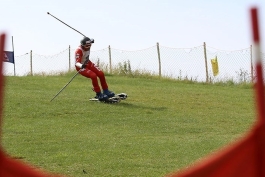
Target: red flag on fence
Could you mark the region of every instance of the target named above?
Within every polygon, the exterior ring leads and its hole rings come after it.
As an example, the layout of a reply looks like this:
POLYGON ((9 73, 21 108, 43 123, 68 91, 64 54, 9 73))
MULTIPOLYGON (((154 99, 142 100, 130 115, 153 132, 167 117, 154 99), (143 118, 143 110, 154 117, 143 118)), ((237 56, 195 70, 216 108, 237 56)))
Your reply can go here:
POLYGON ((257 8, 250 9, 251 15, 253 35, 254 48, 256 59, 255 57, 255 61, 257 76, 257 80, 255 84, 256 97, 257 105, 258 119, 255 125, 248 135, 243 139, 235 144, 222 150, 215 155, 213 155, 199 162, 194 166, 186 170, 180 171, 174 174, 174 173, 168 176, 175 177, 265 177, 265 114, 264 87, 262 71, 262 65, 260 45, 260 37, 259 33, 257 8))

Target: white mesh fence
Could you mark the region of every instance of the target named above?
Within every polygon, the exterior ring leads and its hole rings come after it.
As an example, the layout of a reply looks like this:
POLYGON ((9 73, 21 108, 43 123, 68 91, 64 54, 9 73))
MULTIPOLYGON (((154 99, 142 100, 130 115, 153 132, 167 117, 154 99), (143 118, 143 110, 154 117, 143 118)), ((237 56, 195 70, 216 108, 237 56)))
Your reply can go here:
MULTIPOLYGON (((125 63, 129 64, 129 68, 132 72, 138 70, 145 72, 181 80, 187 79, 202 82, 214 82, 223 81, 244 82, 252 82, 252 77, 255 78, 255 73, 252 66, 252 49, 251 47, 239 50, 230 51, 226 51, 203 45, 190 48, 172 48, 163 46, 159 46, 158 44, 149 48, 135 51, 128 51, 119 49, 115 49, 108 47, 104 49, 95 51, 91 51, 90 59, 95 63, 99 64, 107 72, 111 72, 115 69, 122 67, 125 63), (214 76, 211 60, 217 57, 219 71, 218 75, 214 76)), ((71 49, 70 46, 68 48, 54 55, 43 55, 37 54, 32 51, 27 54, 19 56, 15 56, 15 66, 11 63, 4 63, 4 74, 20 76, 41 74, 44 75, 52 75, 70 71, 75 69, 74 66, 75 61, 74 56, 75 49, 71 49)), ((262 53, 263 61, 265 60, 265 55, 262 53)))

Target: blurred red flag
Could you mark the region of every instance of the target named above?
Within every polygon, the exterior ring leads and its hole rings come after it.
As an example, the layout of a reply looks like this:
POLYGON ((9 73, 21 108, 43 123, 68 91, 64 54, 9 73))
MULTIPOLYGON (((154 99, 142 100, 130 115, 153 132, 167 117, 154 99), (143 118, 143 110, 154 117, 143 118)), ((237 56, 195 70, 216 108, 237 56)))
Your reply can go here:
POLYGON ((169 175, 171 177, 265 177, 265 162, 264 164, 265 156, 265 114, 264 87, 262 71, 262 65, 260 45, 260 37, 258 23, 258 13, 257 8, 253 8, 250 10, 251 14, 251 19, 253 35, 253 45, 255 53, 255 62, 256 68, 257 80, 255 84, 255 93, 257 105, 258 119, 252 130, 251 130, 247 136, 240 141, 220 151, 216 154, 202 160, 193 166, 185 170, 180 171, 169 175))
MULTIPOLYGON (((4 151, 0 140, 0 177, 49 177, 56 176, 44 172, 34 167, 24 163, 21 161, 10 158, 4 151)), ((2 132, 1 126, 2 124, 3 98, 4 86, 4 84, 3 67, 3 58, 0 62, 0 136, 2 132)), ((5 35, 6 34, 1 34, 0 37, 0 56, 4 56, 5 35)))
POLYGON ((175 177, 264 177, 265 171, 264 161, 265 157, 264 155, 265 149, 264 150, 265 134, 265 127, 257 125, 244 139, 237 143, 227 148, 222 150, 216 154, 208 157, 203 160, 199 162, 194 166, 182 171, 176 172, 168 176, 175 177))

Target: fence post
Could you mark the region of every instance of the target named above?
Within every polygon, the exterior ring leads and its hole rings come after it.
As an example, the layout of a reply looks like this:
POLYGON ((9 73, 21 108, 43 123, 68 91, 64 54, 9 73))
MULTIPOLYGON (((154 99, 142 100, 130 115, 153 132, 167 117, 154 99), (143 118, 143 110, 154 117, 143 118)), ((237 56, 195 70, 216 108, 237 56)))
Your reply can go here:
POLYGON ((159 71, 159 77, 161 77, 161 62, 160 53, 159 44, 157 41, 157 49, 158 57, 159 71))
POLYGON ((69 67, 68 71, 70 72, 71 64, 71 58, 70 45, 69 46, 69 67))
POLYGON ((111 53, 111 49, 110 44, 108 48, 109 52, 109 65, 110 75, 112 72, 112 66, 111 53))
MULTIPOLYGON (((15 58, 13 58, 14 62, 13 64, 14 66, 14 76, 16 76, 15 63, 15 58)), ((14 48, 13 35, 12 37, 12 43, 13 55, 14 53, 14 48)))
POLYGON ((204 41, 204 54, 205 62, 206 76, 206 83, 210 82, 209 81, 208 75, 208 71, 207 58, 206 48, 206 44, 204 41))
POLYGON ((252 84, 254 81, 253 68, 253 64, 252 51, 252 45, 250 45, 250 53, 251 67, 251 76, 252 84))
POLYGON ((33 72, 32 61, 32 49, 30 52, 30 75, 33 76, 33 72))

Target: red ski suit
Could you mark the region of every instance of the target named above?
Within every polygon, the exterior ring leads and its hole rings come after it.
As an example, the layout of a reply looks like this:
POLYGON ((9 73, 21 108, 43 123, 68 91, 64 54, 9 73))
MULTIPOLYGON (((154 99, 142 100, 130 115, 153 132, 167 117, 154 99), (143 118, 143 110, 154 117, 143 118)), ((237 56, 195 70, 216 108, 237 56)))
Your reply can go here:
POLYGON ((95 92, 101 92, 100 86, 99 86, 97 77, 98 78, 100 79, 101 86, 103 90, 109 89, 108 88, 104 73, 99 69, 99 67, 89 60, 85 68, 81 69, 82 64, 88 59, 90 54, 90 50, 86 51, 81 48, 81 46, 80 46, 76 49, 75 54, 75 66, 77 71, 81 70, 79 73, 84 76, 91 79, 92 81, 93 88, 95 92))

